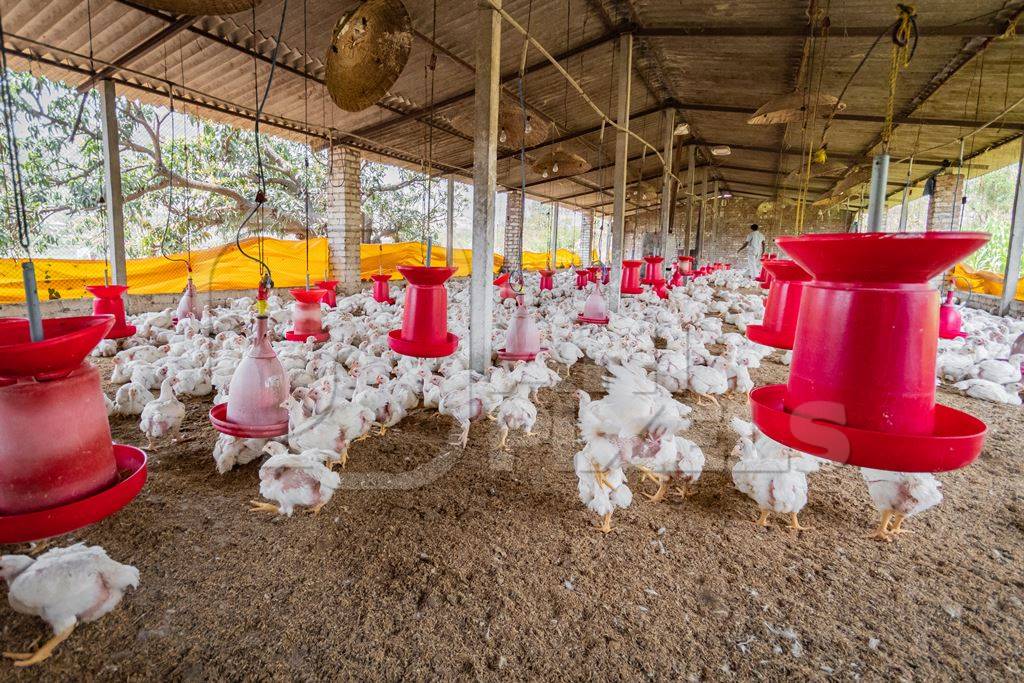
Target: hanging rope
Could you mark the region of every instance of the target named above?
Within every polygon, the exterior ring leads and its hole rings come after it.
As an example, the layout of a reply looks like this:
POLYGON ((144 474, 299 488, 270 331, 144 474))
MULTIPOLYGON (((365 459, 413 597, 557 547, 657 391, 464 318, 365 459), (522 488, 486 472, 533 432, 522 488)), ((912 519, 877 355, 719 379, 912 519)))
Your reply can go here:
MULTIPOLYGON (((167 252, 166 244, 171 228, 173 217, 174 178, 173 172, 165 161, 161 151, 160 160, 167 167, 168 177, 168 182, 166 218, 165 226, 161 239, 159 250, 162 257, 168 261, 184 263, 189 274, 191 274, 191 254, 186 258, 172 256, 167 252)), ((173 153, 176 142, 175 105, 173 90, 168 80, 169 114, 171 125, 171 139, 170 148, 173 153)), ((166 81, 166 49, 164 56, 165 77, 166 81)), ((190 229, 186 223, 186 230, 190 229)))
MULTIPOLYGON (((309 213, 309 138, 308 133, 304 136, 303 159, 303 187, 305 242, 304 246, 305 256, 305 283, 307 292, 310 288, 310 263, 309 244, 310 236, 309 213)), ((308 52, 308 23, 307 8, 308 0, 303 0, 303 88, 304 120, 309 121, 308 104, 308 83, 307 60, 305 56, 308 52)))
POLYGON ((899 76, 900 72, 908 66, 915 53, 919 36, 916 18, 916 10, 913 5, 897 4, 900 14, 896 24, 892 31, 892 43, 889 75, 888 79, 889 87, 885 119, 881 139, 883 151, 887 153, 890 145, 895 111, 895 100, 899 76))

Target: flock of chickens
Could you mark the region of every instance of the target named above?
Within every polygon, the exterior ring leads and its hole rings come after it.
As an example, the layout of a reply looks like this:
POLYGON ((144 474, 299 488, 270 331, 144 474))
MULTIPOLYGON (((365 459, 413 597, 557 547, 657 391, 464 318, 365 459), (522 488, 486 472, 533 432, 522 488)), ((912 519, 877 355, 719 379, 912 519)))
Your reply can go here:
MULTIPOLYGON (((496 365, 483 376, 470 370, 464 348, 446 359, 419 359, 397 355, 387 347, 387 331, 401 326, 402 291, 395 306, 376 302, 366 291, 342 299, 322 316, 331 339, 323 343, 274 342, 274 347, 290 382, 288 435, 275 439, 239 439, 221 434, 211 451, 220 474, 268 455, 259 468, 261 500, 253 500, 251 509, 291 516, 299 508, 315 513, 329 503, 342 481, 335 468, 346 466, 350 445, 399 424, 411 411, 430 410, 449 417, 458 426, 451 443, 465 448, 473 422, 492 419, 500 429, 500 448, 508 448, 511 432, 530 433, 537 419, 536 393, 561 382, 560 370, 587 358, 606 370, 605 395, 597 400, 579 390, 578 424, 582 446, 573 458, 580 500, 602 520, 597 529, 609 533, 613 513, 632 504, 629 476, 634 470, 652 489, 644 495, 653 502, 690 495, 706 464, 702 449, 687 437, 692 409, 680 400, 692 392, 698 403, 752 390, 750 371, 775 350, 749 341, 742 332, 763 317, 764 297, 742 270, 721 270, 672 290, 665 301, 650 292, 625 300, 606 326, 574 324, 588 292, 576 290, 568 273, 557 277, 551 292, 528 287, 520 302, 532 312, 547 349, 533 361, 496 365)), ((225 402, 232 375, 247 349, 254 300, 243 298, 173 323, 173 310, 135 315, 138 334, 121 342, 103 341, 92 353, 113 358, 112 382, 120 386, 107 406, 110 413, 137 417, 151 448, 160 439, 177 439, 187 410, 181 398, 211 396, 214 403, 225 402)), ((115 607, 126 589, 138 585, 138 570, 111 560, 101 548, 78 544, 38 556, 12 555, 0 557, 0 575, 8 584, 13 609, 44 618, 55 635, 34 653, 3 653, 21 667, 44 661, 81 621, 95 620, 115 607)), ((808 500, 808 478, 826 462, 776 443, 740 417, 729 423, 738 438, 730 459, 735 487, 755 502, 761 514, 755 523, 768 526, 771 513, 787 516, 790 529, 802 530, 798 515, 808 500)), ((1023 322, 965 309, 966 338, 941 344, 938 375, 974 397, 1020 405, 1021 356, 1011 355, 1010 345, 1024 329, 1023 322)), ((942 496, 935 476, 863 469, 862 476, 882 519, 872 536, 889 542, 903 530, 904 519, 940 503, 942 496)), ((449 282, 449 330, 462 338, 468 338, 469 294, 467 282, 449 282)), ((271 337, 279 340, 290 325, 291 312, 278 295, 269 297, 271 337)), ((517 302, 508 299, 495 306, 494 347, 501 347, 517 302)))

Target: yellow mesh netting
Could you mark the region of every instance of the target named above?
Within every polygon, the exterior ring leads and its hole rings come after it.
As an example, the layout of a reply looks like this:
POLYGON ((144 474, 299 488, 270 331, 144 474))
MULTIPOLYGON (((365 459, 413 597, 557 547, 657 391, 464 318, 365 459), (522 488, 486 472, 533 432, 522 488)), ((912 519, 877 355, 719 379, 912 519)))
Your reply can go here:
MULTIPOLYGON (((193 280, 199 291, 245 290, 254 288, 260 277, 258 265, 240 254, 233 244, 192 252, 193 280)), ((103 284, 105 264, 102 260, 35 259, 39 295, 42 300, 87 297, 86 285, 103 284)), ((186 273, 183 264, 158 257, 127 260, 127 275, 130 292, 136 294, 171 294, 180 292, 185 285, 186 273)), ((425 247, 417 241, 393 244, 361 244, 361 279, 366 280, 378 272, 392 273, 394 279, 400 279, 397 265, 424 265, 425 247)), ((306 281, 305 246, 301 241, 264 239, 264 253, 277 287, 304 286, 306 281)), ((0 304, 25 301, 19 259, 2 259, 0 263, 0 304)), ((326 238, 313 238, 309 245, 309 268, 312 282, 323 279, 328 268, 328 246, 326 238)), ((456 249, 453 255, 453 264, 457 269, 455 277, 469 276, 471 269, 472 253, 470 249, 456 249)), ((524 252, 522 269, 533 271, 546 267, 550 256, 546 253, 524 252)), ((580 265, 580 257, 569 250, 561 249, 557 253, 557 267, 580 265)), ((432 265, 444 265, 446 252, 443 246, 433 246, 432 265)), ((496 253, 493 260, 495 273, 501 268, 503 257, 496 253)), ((255 237, 242 242, 247 251, 255 250, 255 237)))

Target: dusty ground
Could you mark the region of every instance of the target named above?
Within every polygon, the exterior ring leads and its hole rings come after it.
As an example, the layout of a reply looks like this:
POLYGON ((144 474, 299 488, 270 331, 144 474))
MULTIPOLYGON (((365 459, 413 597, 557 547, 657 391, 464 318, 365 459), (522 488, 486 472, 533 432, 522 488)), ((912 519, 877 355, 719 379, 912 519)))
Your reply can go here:
MULTIPOLYGON (((571 460, 574 450, 575 387, 600 391, 600 368, 581 363, 558 389, 541 393, 539 422, 532 437, 513 437, 511 455, 496 454, 497 431, 491 423, 474 425, 467 451, 452 451, 446 444, 452 426, 446 418, 415 415, 385 435, 356 444, 345 477, 347 486, 318 517, 273 518, 246 510, 258 487, 256 463, 219 477, 210 456, 215 433, 206 420, 207 403, 192 402, 183 442, 150 451, 150 480, 140 497, 117 516, 66 539, 101 544, 113 558, 139 567, 143 584, 110 616, 81 628, 50 662, 32 672, 16 672, 0 662, 0 680, 332 678, 408 680, 443 677, 539 679, 812 677, 849 679, 1021 678, 1024 659, 1024 494, 1018 461, 1024 434, 1021 411, 941 392, 940 399, 984 418, 992 428, 985 451, 976 465, 942 477, 946 501, 907 525, 915 532, 888 546, 863 538, 876 517, 858 471, 836 466, 811 476, 811 499, 801 518, 815 529, 794 535, 777 520, 767 531, 753 525, 754 505, 734 489, 722 462, 735 440, 724 417, 748 412, 741 397, 724 402, 724 408, 698 407, 691 434, 710 458, 696 495, 682 503, 652 504, 641 498, 615 518, 616 532, 606 536, 589 529, 594 519, 578 502, 571 460)), ((22 649, 47 634, 41 621, 15 613, 0 603, 0 648, 22 649)), ((135 419, 113 418, 114 440, 142 444, 135 419)), ((786 368, 770 361, 754 375, 759 384, 784 380, 786 368)))

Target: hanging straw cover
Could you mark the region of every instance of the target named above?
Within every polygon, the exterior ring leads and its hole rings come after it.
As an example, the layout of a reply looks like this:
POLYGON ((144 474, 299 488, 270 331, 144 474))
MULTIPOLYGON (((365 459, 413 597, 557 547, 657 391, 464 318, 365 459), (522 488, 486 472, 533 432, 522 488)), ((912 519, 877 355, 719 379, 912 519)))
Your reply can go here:
POLYGON ((550 177, 572 176, 587 172, 592 167, 587 160, 577 154, 559 149, 558 149, 543 156, 532 165, 533 172, 543 174, 546 170, 550 177))
POLYGON ((809 96, 800 89, 791 93, 771 100, 758 109, 755 113, 746 123, 753 125, 770 125, 804 121, 809 118, 815 113, 820 118, 827 117, 833 109, 837 112, 844 110, 847 106, 832 95, 818 95, 816 104, 814 96, 809 96))
POLYGON ((342 17, 335 27, 331 43, 326 56, 325 85, 334 102, 345 111, 358 112, 372 105, 382 98, 398 78, 408 61, 413 38, 411 21, 408 12, 400 0, 368 0, 351 12, 342 17))
POLYGON ((252 8, 260 4, 261 0, 138 0, 139 4, 151 9, 169 12, 177 15, 196 16, 218 16, 235 14, 252 8))

